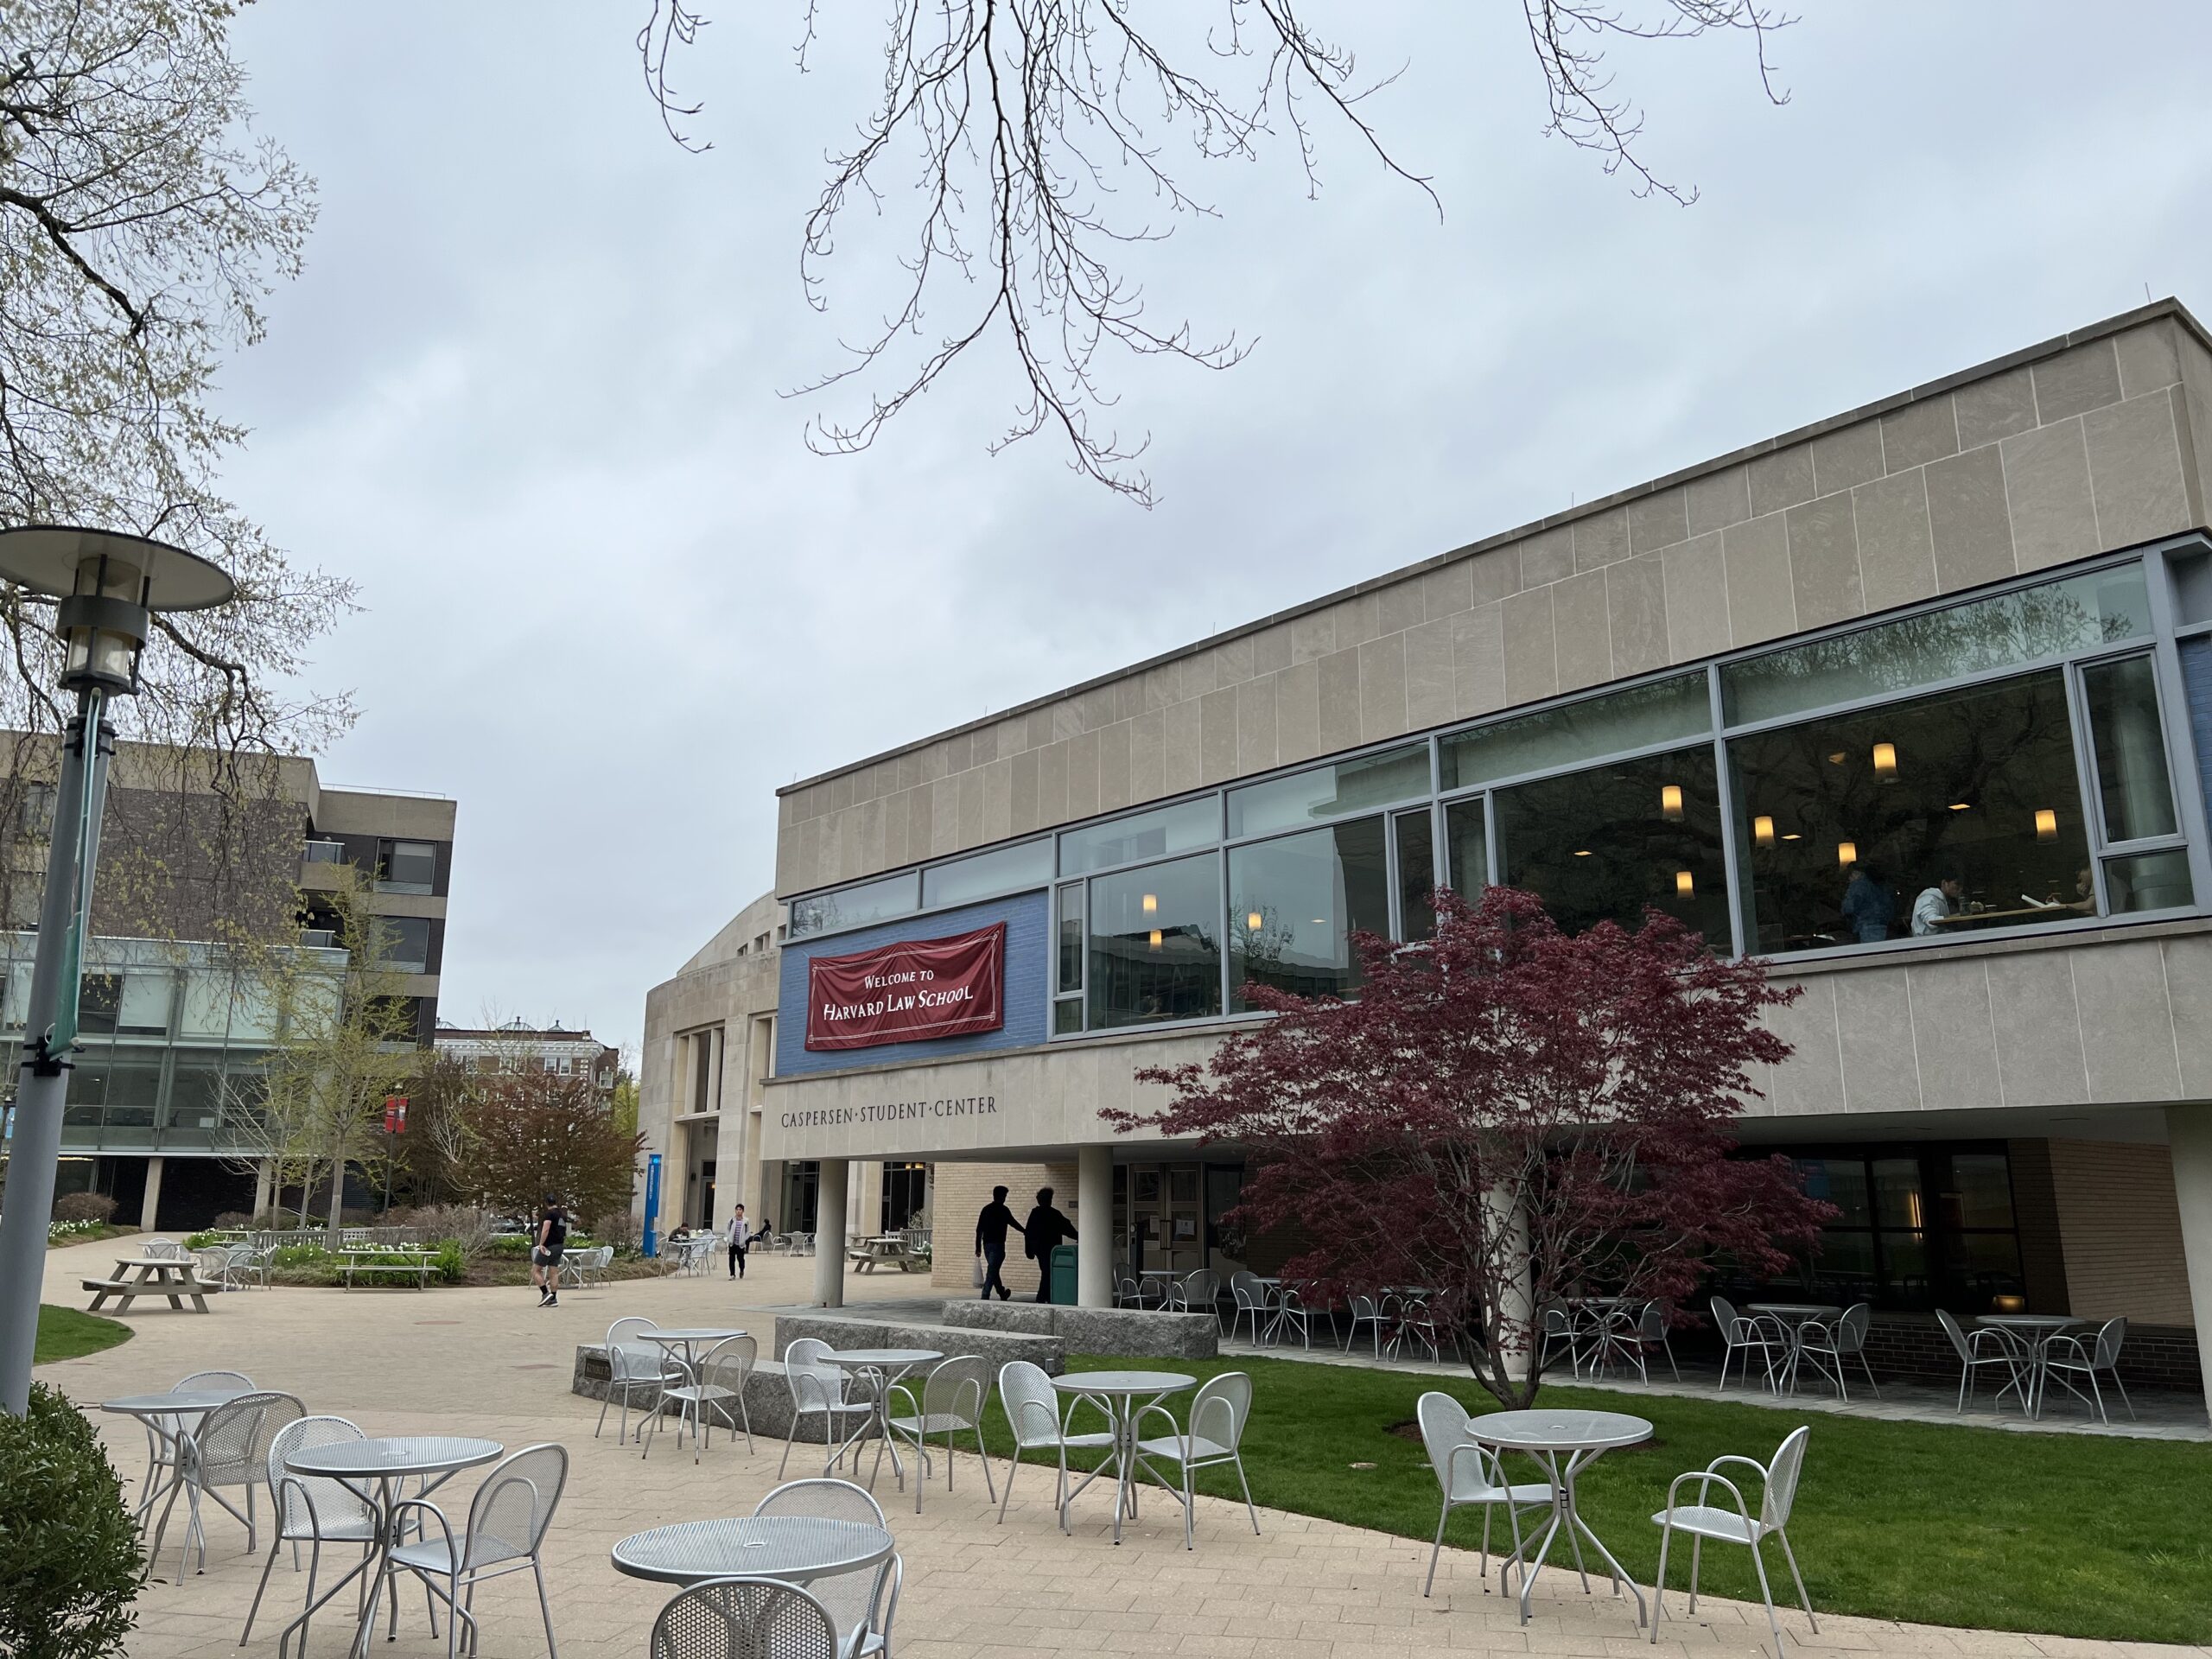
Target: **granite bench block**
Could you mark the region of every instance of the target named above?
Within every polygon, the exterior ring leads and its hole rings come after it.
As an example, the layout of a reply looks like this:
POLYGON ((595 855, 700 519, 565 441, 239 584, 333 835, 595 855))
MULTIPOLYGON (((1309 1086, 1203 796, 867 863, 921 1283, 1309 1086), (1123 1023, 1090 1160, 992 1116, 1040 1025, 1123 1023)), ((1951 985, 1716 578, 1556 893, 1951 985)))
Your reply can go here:
POLYGON ((978 1300, 947 1302, 942 1313, 945 1325, 983 1330, 1052 1334, 1065 1352, 1188 1359, 1211 1359, 1218 1357, 1219 1325, 1211 1313, 1085 1307, 1012 1302, 985 1303, 978 1300))
POLYGON ((826 1342, 834 1349, 913 1348, 937 1351, 949 1357, 973 1355, 983 1358, 994 1370, 1012 1360, 1028 1360, 1053 1376, 1065 1370, 1065 1344, 1053 1336, 960 1327, 932 1323, 890 1323, 841 1317, 824 1313, 777 1315, 774 1351, 779 1358, 793 1339, 812 1337, 826 1342))

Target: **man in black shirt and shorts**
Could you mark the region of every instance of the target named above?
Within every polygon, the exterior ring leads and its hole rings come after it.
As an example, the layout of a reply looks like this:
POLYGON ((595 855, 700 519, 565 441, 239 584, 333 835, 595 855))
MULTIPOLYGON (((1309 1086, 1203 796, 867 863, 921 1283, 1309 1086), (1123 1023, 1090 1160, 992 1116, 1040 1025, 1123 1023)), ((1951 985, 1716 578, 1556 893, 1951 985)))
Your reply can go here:
POLYGON ((568 1230, 563 1206, 550 1194, 536 1233, 531 1255, 532 1282, 540 1288, 540 1307, 557 1306, 557 1278, 568 1230))

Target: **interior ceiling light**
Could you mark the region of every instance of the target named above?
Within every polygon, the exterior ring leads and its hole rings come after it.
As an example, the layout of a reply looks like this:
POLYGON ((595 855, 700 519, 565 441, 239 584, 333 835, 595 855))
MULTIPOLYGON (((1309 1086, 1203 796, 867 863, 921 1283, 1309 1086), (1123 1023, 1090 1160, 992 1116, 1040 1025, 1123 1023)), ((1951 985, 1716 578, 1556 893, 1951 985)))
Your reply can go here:
POLYGON ((1971 803, 1959 802, 1949 804, 1949 810, 1955 812, 1962 812, 1971 810, 1971 803))
POLYGON ((1773 817, 1762 815, 1754 818, 1753 824, 1755 845, 1763 848, 1772 848, 1776 839, 1776 827, 1773 817))

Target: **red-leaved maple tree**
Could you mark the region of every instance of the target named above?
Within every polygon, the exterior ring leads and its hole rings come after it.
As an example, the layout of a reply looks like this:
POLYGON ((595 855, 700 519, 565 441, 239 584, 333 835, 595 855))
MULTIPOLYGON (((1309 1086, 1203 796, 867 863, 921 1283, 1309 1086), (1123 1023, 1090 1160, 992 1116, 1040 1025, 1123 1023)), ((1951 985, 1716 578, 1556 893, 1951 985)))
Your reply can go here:
POLYGON ((1610 1295, 1686 1308, 1714 1259, 1731 1256, 1758 1275, 1779 1273, 1834 1211, 1808 1197, 1787 1159, 1734 1159, 1731 1122, 1757 1093, 1754 1068, 1782 1063, 1790 1048, 1761 1023, 1762 1011, 1796 995, 1771 986, 1761 963, 1718 959, 1694 931, 1656 911, 1633 932, 1608 921, 1573 937, 1560 931, 1532 893, 1492 887, 1474 903, 1446 888, 1434 893, 1435 934, 1417 946, 1354 933, 1362 979, 1355 997, 1306 997, 1248 983, 1247 1001, 1277 1017, 1228 1035, 1207 1060, 1139 1073, 1175 1091, 1164 1110, 1108 1114, 1114 1124, 1242 1148, 1249 1174, 1232 1222, 1251 1232, 1293 1229, 1303 1243, 1281 1271, 1323 1306, 1406 1287, 1423 1287, 1437 1324, 1457 1332, 1479 1382, 1507 1406, 1530 1404, 1542 1381, 1541 1309, 1579 1295, 1610 1295))

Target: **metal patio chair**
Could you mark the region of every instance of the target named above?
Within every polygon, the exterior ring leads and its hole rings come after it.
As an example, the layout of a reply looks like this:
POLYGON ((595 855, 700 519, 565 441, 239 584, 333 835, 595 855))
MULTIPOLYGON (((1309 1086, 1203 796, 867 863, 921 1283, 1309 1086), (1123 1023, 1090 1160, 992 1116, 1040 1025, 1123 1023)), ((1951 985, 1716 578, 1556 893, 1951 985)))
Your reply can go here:
MULTIPOLYGON (((1709 1303, 1715 1326, 1724 1343, 1723 1362, 1717 1391, 1725 1391, 1729 1362, 1755 1351, 1760 1355, 1770 1389, 1778 1389, 1781 1368, 1792 1349, 1789 1334, 1779 1321, 1766 1316, 1742 1316, 1726 1299, 1715 1295, 1709 1303)), ((1748 1357, 1738 1362, 1739 1382, 1748 1375, 1748 1357)))
POLYGON ((1539 1358, 1539 1368, 1548 1366, 1560 1345, 1566 1348, 1573 1374, 1579 1377, 1581 1372, 1582 1358, 1581 1344, 1582 1332, 1573 1310, 1562 1306, 1554 1305, 1543 1308, 1541 1318, 1541 1333, 1539 1358))
POLYGON ((1871 1306, 1862 1301, 1849 1307, 1833 1323, 1808 1319, 1799 1327, 1790 1381, 1794 1389, 1797 1365, 1809 1359, 1815 1371, 1835 1382, 1840 1400, 1847 1402, 1848 1395, 1845 1378, 1845 1360, 1853 1356, 1859 1358, 1869 1387, 1878 1400, 1880 1393, 1866 1353, 1866 1344, 1871 1323, 1871 1306))
POLYGON ((1272 1310, 1267 1286, 1261 1283, 1257 1276, 1248 1270, 1240 1270, 1230 1276, 1230 1289, 1233 1305, 1232 1317, 1227 1335, 1233 1340, 1241 1323, 1249 1320, 1252 1343, 1255 1345, 1263 1345, 1262 1321, 1272 1310))
POLYGON ((1422 1441, 1440 1484, 1442 1506, 1423 1597, 1430 1595, 1448 1516, 1457 1507, 1478 1506, 1484 1509, 1480 1575, 1486 1580, 1491 1525, 1497 1509, 1505 1508, 1512 1530, 1515 1554, 1501 1566, 1501 1588, 1507 1570, 1520 1560, 1523 1546, 1519 1520, 1525 1511, 1551 1510, 1554 1494, 1548 1482, 1514 1485, 1505 1478, 1497 1454, 1468 1439, 1468 1426, 1475 1420, 1462 1403, 1447 1394, 1431 1390, 1421 1395, 1415 1410, 1422 1441))
POLYGON ((1343 1351, 1348 1354, 1354 1344, 1360 1326, 1364 1324, 1370 1327, 1374 1357, 1378 1362, 1382 1357, 1382 1327, 1389 1316, 1386 1299, 1379 1299, 1372 1295, 1359 1294, 1348 1297, 1350 1320, 1343 1351))
MULTIPOLYGON (((642 1395, 651 1396, 652 1411, 658 1414, 665 1389, 686 1378, 680 1363, 662 1347, 638 1339, 639 1332, 658 1328, 656 1321, 639 1316, 628 1316, 614 1321, 607 1330, 604 1344, 609 1368, 608 1389, 594 1430, 594 1439, 600 1436, 608 1405, 620 1404, 618 1440, 627 1440, 627 1414, 633 1401, 642 1395)), ((645 1425, 641 1419, 639 1433, 642 1440, 645 1425)))
POLYGON ((1993 1408, 1999 1410, 2005 1392, 2017 1393, 2024 1413, 2031 1413, 2028 1386, 2033 1357, 2008 1332, 1998 1327, 1980 1326, 1969 1332, 1963 1330, 1948 1310, 1937 1309, 1937 1321, 1961 1363, 1961 1376, 1955 1412, 1961 1412, 1971 1397, 1976 1373, 1981 1369, 2001 1366, 2008 1378, 1993 1397, 1993 1408))
MULTIPOLYGON (((690 1424, 695 1447, 695 1465, 699 1462, 711 1429, 713 1416, 719 1416, 732 1433, 743 1433, 750 1452, 753 1446, 745 1390, 757 1361, 758 1342, 749 1335, 742 1334, 718 1342, 698 1363, 696 1375, 687 1374, 685 1381, 663 1390, 662 1401, 679 1403, 678 1446, 684 1426, 690 1424)), ((657 1439, 664 1413, 657 1410, 652 1418, 653 1438, 657 1439)), ((650 1442, 642 1445, 641 1459, 649 1453, 650 1442)))
POLYGON ((1170 1408, 1157 1401, 1140 1408, 1135 1421, 1137 1470, 1150 1476, 1179 1498, 1185 1510, 1185 1550, 1194 1549, 1195 1475, 1200 1469, 1225 1465, 1235 1468, 1255 1536, 1261 1531, 1241 1460, 1241 1437, 1249 1416, 1253 1391, 1250 1376, 1241 1371, 1217 1374, 1201 1386, 1190 1404, 1188 1433, 1179 1429, 1170 1408), (1153 1465, 1156 1459, 1173 1459, 1179 1466, 1179 1484, 1167 1480, 1153 1465), (1145 1427, 1156 1418, 1169 1432, 1146 1438, 1145 1427))
POLYGON ((171 1492, 148 1554, 149 1560, 157 1559, 165 1527, 181 1493, 188 1498, 188 1519, 179 1561, 179 1573, 197 1535, 200 1572, 205 1571, 206 1540, 202 1497, 209 1497, 247 1528, 249 1554, 256 1548, 257 1532, 254 1512, 254 1490, 266 1481, 269 1446, 282 1427, 306 1415, 304 1405, 293 1395, 274 1391, 245 1393, 207 1413, 194 1433, 178 1440, 179 1483, 171 1492), (245 1507, 242 1511, 223 1496, 225 1489, 245 1489, 245 1507))
POLYGON ((1311 1353, 1312 1314, 1296 1287, 1286 1284, 1278 1288, 1269 1327, 1281 1333, 1294 1328, 1300 1338, 1304 1350, 1311 1353))
POLYGON ((1005 1485, 999 1500, 998 1522, 1001 1525, 1023 1451, 1050 1448, 1058 1457, 1057 1510, 1062 1531, 1067 1532, 1068 1476, 1067 1452, 1071 1450, 1105 1450, 1116 1445, 1113 1421, 1106 1407, 1090 1396, 1078 1395, 1069 1404, 1067 1419, 1061 1418, 1059 1397, 1045 1371, 1031 1362, 1012 1361, 1000 1367, 998 1386, 999 1400, 1012 1431, 1014 1446, 1005 1485), (1078 1406, 1086 1404, 1108 1421, 1107 1430, 1070 1433, 1067 1427, 1078 1406))
POLYGON ((806 1588, 766 1577, 733 1577, 705 1580, 684 1589, 661 1610, 650 1634, 648 1659, 841 1659, 837 1631, 830 1612, 806 1588))
MULTIPOLYGON (((953 1490, 953 1448, 955 1433, 972 1433, 986 1479, 988 1497, 997 1497, 981 1424, 992 1380, 988 1362, 978 1356, 950 1357, 933 1366, 923 1380, 918 1400, 908 1382, 895 1383, 889 1391, 893 1402, 904 1401, 906 1410, 887 1417, 891 1433, 911 1441, 916 1451, 915 1512, 920 1514, 927 1471, 928 1439, 932 1433, 944 1435, 948 1494, 953 1490)), ((879 1446, 878 1470, 883 1450, 879 1446)))
MULTIPOLYGON (((417 1541, 401 1544, 390 1556, 395 1576, 402 1570, 414 1574, 448 1606, 449 1659, 459 1653, 462 1624, 468 1626, 470 1652, 478 1651, 480 1632, 472 1605, 477 1585, 526 1568, 534 1573, 550 1659, 558 1659, 539 1551, 565 1484, 569 1454, 560 1444, 542 1443, 518 1450, 493 1467, 473 1497, 461 1537, 456 1541, 444 1513, 426 1497, 404 1500, 393 1506, 393 1525, 401 1527, 410 1519, 423 1523, 417 1541)), ((392 1596, 390 1631, 396 1636, 398 1611, 397 1593, 392 1596)))
MULTIPOLYGON (((175 1467, 177 1441, 196 1427, 196 1420, 174 1415, 164 1415, 145 1424, 149 1449, 148 1473, 141 1492, 150 1491, 162 1471, 175 1467)), ((229 1389, 246 1393, 254 1388, 251 1378, 238 1371, 215 1370, 190 1374, 171 1386, 170 1393, 186 1393, 229 1389)))
MULTIPOLYGON (((879 1566, 810 1580, 809 1588, 831 1616, 843 1659, 887 1653, 899 1593, 903 1583, 903 1566, 896 1553, 879 1566)), ((817 1517, 870 1524, 889 1530, 882 1510, 870 1493, 851 1482, 830 1478, 804 1478, 781 1484, 760 1499, 753 1512, 755 1518, 781 1516, 817 1517)))
POLYGON ((144 1240, 140 1248, 141 1255, 150 1258, 169 1260, 182 1259, 187 1254, 180 1243, 174 1239, 158 1236, 144 1240))
POLYGON ((1809 1435, 1809 1426, 1800 1426, 1784 1439, 1769 1465, 1744 1456, 1724 1455, 1713 1460, 1704 1471, 1683 1473, 1669 1484, 1666 1508, 1651 1517, 1662 1529, 1660 1560, 1656 1580, 1649 1639, 1656 1644, 1664 1592, 1669 1548, 1676 1531, 1689 1535, 1694 1541, 1689 1592, 1689 1611, 1694 1613, 1702 1543, 1707 1540, 1743 1545, 1751 1550, 1778 1659, 1782 1656, 1783 1637, 1759 1546, 1770 1535, 1779 1541, 1814 1634, 1819 1629, 1786 1530, 1809 1435), (1764 1486, 1758 1516, 1752 1518, 1741 1488, 1719 1471, 1738 1465, 1756 1472, 1764 1486), (1675 1494, 1688 1482, 1699 1482, 1695 1503, 1678 1506, 1675 1494), (1716 1484, 1733 1500, 1733 1509, 1707 1503, 1716 1484))
MULTIPOLYGON (((827 1359, 835 1351, 827 1342, 804 1337, 788 1343, 782 1362, 791 1402, 791 1421, 778 1474, 782 1479, 801 1424, 810 1418, 822 1421, 827 1457, 823 1471, 825 1477, 842 1454, 832 1452, 844 1438, 851 1420, 868 1416, 874 1408, 872 1398, 849 1398, 849 1378, 844 1370, 827 1359)), ((855 1466, 857 1471, 858 1452, 855 1449, 855 1466)))
POLYGON ((2129 1323, 2124 1316, 2107 1320, 2092 1341, 2078 1334, 2054 1335, 2044 1344, 2043 1368, 2047 1383, 2037 1403, 2038 1414, 2043 1399, 2048 1399, 2047 1381, 2054 1377, 2070 1393, 2093 1407, 2101 1422, 2109 1422, 2096 1376, 2100 1370, 2108 1373, 2133 1420, 2136 1416, 2117 1369, 2129 1323), (2087 1396, 2063 1373, 2085 1377, 2092 1392, 2087 1396))
POLYGON ((1217 1319, 1221 1281, 1217 1272, 1210 1268, 1202 1268, 1170 1283, 1165 1293, 1165 1311, 1210 1313, 1217 1319))
POLYGON ((336 1544, 367 1550, 375 1541, 375 1516, 359 1494, 334 1478, 299 1475, 288 1470, 288 1459, 294 1452, 319 1446, 358 1442, 368 1436, 346 1418, 309 1414, 285 1425, 270 1440, 265 1471, 276 1520, 271 1546, 241 1634, 240 1646, 246 1645, 276 1560, 286 1543, 293 1545, 296 1571, 300 1543, 310 1545, 306 1590, 300 1623, 302 1651, 305 1651, 308 1609, 313 1607, 323 1545, 336 1544))

